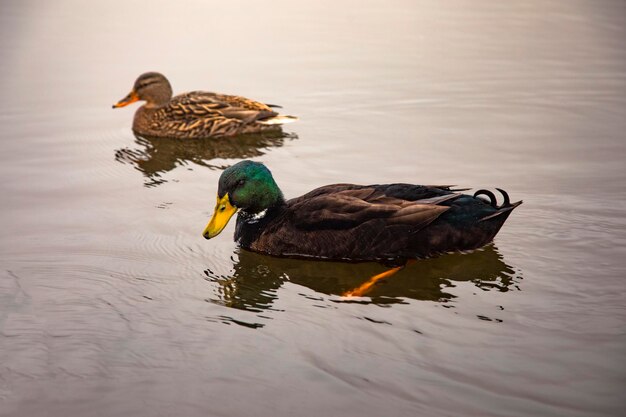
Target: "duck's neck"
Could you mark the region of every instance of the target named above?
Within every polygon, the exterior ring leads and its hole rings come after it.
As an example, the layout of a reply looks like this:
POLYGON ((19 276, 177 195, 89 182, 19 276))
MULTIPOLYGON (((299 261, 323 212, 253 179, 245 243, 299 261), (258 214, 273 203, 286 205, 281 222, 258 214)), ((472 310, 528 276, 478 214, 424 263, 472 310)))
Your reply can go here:
POLYGON ((268 208, 256 213, 250 213, 246 211, 240 211, 237 216, 234 240, 243 248, 249 249, 270 222, 281 215, 284 209, 285 204, 283 199, 281 203, 275 206, 268 208))
POLYGON ((156 110, 164 107, 169 104, 170 100, 170 98, 165 99, 167 100, 162 100, 158 102, 154 101, 149 101, 144 104, 143 108, 145 109, 152 110, 156 110))
POLYGON ((152 122, 152 118, 155 113, 164 106, 158 106, 154 104, 146 103, 137 109, 134 116, 133 123, 133 130, 144 133, 150 131, 150 126, 152 122))

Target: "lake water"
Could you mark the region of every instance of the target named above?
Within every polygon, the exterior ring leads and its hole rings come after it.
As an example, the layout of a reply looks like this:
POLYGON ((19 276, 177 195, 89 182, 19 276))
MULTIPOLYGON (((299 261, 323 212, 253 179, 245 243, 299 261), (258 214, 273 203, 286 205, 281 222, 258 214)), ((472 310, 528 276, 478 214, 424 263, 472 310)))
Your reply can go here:
POLYGON ((3 1, 0 9, 0 416, 616 416, 626 414, 626 116, 626 3, 622 1, 408 1, 124 2, 3 1), (200 235, 212 212, 220 170, 245 157, 268 165, 286 196, 295 197, 323 184, 404 182, 506 189, 514 200, 524 199, 490 246, 472 253, 416 262, 360 299, 344 299, 339 294, 386 268, 375 263, 347 264, 278 259, 241 251, 232 240, 234 221, 218 238, 207 241, 200 235), (302 120, 286 127, 286 137, 186 142, 137 140, 130 129, 136 105, 112 111, 111 105, 128 93, 136 76, 151 69, 167 74, 176 93, 199 89, 239 94, 279 105, 302 120))

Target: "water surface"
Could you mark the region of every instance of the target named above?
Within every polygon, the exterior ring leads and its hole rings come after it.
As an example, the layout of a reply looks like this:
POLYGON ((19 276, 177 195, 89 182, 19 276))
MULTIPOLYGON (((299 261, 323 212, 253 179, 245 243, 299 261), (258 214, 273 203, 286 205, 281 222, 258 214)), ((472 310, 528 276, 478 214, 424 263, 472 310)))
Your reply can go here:
POLYGON ((4 1, 0 18, 0 210, 0 416, 207 416, 416 416, 614 416, 626 412, 623 390, 626 380, 625 300, 626 188, 626 49, 626 3, 619 1, 440 2, 424 1, 213 2, 54 2, 4 1), (321 185, 338 182, 451 184, 479 188, 501 187, 526 203, 514 212, 494 242, 482 250, 417 262, 375 288, 368 297, 346 300, 339 295, 386 267, 374 263, 352 264, 270 258, 235 248, 232 223, 218 238, 206 242, 200 235, 211 213, 221 170, 243 158, 262 161, 269 167, 287 197, 295 197, 321 185), (284 111, 302 119, 286 128, 287 136, 189 142, 135 138, 130 129, 134 107, 112 110, 109 106, 127 93, 137 75, 150 69, 166 73, 176 92, 203 89, 240 94, 284 106, 284 111))

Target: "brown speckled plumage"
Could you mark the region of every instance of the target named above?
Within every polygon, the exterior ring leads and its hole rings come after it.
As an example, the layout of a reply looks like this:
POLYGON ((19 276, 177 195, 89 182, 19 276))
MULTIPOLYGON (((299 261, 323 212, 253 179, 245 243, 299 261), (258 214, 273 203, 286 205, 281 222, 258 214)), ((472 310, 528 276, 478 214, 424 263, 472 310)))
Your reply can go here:
POLYGON ((281 131, 280 123, 296 120, 291 116, 281 116, 268 105, 242 97, 201 91, 194 91, 171 97, 171 88, 166 78, 158 73, 145 73, 138 78, 130 94, 113 107, 121 107, 138 100, 145 100, 146 104, 140 107, 135 113, 132 131, 141 136, 179 138, 198 138, 234 136, 239 134, 281 131))

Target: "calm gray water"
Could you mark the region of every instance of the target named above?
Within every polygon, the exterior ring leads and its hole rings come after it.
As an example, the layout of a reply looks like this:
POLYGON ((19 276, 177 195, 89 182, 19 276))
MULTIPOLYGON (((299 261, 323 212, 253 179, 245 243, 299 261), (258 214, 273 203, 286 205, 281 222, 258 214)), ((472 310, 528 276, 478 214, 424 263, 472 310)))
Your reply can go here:
POLYGON ((124 2, 2 1, 0 19, 0 416, 616 416, 626 414, 626 168, 626 3, 622 1, 406 1, 124 2), (233 223, 216 239, 207 242, 200 235, 212 211, 220 170, 243 157, 265 162, 288 198, 332 182, 378 183, 393 182, 433 183, 485 188, 501 187, 525 202, 510 218, 492 245, 472 254, 450 255, 415 263, 362 298, 345 300, 339 294, 385 268, 377 264, 324 263, 271 258, 238 250, 232 241, 233 223), (136 76, 151 69, 167 74, 176 92, 203 89, 238 94, 283 105, 286 113, 301 116, 284 138, 185 142, 137 140, 130 129, 135 106, 114 110, 109 107, 128 92, 136 76))

